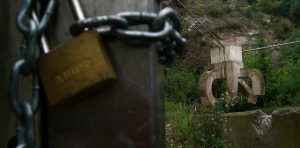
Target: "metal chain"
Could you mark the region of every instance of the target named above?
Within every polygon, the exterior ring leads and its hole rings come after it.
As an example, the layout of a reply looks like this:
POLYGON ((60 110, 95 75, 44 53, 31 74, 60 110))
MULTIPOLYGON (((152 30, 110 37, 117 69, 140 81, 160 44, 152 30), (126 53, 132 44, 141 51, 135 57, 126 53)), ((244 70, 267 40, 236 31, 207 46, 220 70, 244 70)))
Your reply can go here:
MULTIPOLYGON (((17 26, 20 32, 26 34, 31 31, 30 30, 28 24, 31 21, 33 21, 32 17, 31 19, 31 14, 33 10, 33 3, 37 1, 35 0, 23 0, 17 16, 17 26)), ((38 28, 37 30, 40 35, 45 29, 54 11, 56 0, 46 0, 48 1, 46 9, 43 14, 43 16, 41 16, 39 22, 35 22, 38 24, 38 28)))
POLYGON ((23 0, 18 13, 16 23, 18 30, 23 34, 23 40, 21 44, 20 50, 21 54, 21 58, 17 61, 14 64, 11 71, 10 83, 9 100, 11 107, 17 116, 17 128, 16 143, 15 147, 21 148, 22 147, 29 148, 33 148, 37 147, 36 144, 34 120, 34 114, 38 111, 39 105, 39 85, 35 62, 34 63, 35 58, 36 48, 35 50, 37 40, 44 31, 53 13, 56 1, 54 0, 47 0, 46 9, 40 17, 39 21, 35 21, 32 17, 32 12, 34 11, 33 6, 36 0, 23 0), (20 75, 27 78, 31 75, 32 79, 32 96, 30 101, 24 100, 19 100, 19 79, 20 75))
POLYGON ((39 22, 35 21, 31 18, 31 14, 33 10, 33 5, 36 0, 23 0, 17 16, 16 23, 18 29, 23 35, 23 42, 21 46, 21 52, 22 56, 25 60, 25 64, 22 68, 22 73, 25 75, 29 75, 31 71, 31 65, 33 65, 35 56, 35 50, 36 40, 37 36, 41 34, 45 29, 54 10, 55 5, 56 1, 54 0, 48 0, 46 9, 43 14, 40 18, 39 22))
MULTIPOLYGON (((45 11, 38 21, 32 20, 33 4, 37 0, 23 0, 17 18, 17 26, 23 37, 23 41, 20 48, 21 54, 21 58, 15 62, 11 72, 10 84, 9 101, 12 109, 18 117, 17 121, 17 143, 16 147, 27 147, 34 148, 36 147, 35 140, 34 114, 38 111, 39 103, 39 87, 38 78, 36 72, 36 67, 34 62, 36 49, 35 48, 37 39, 43 32, 54 10, 55 0, 48 0, 45 11), (27 77, 30 75, 32 76, 32 96, 31 101, 19 101, 19 76, 21 75, 27 77)), ((71 26, 70 30, 73 35, 76 35, 83 31, 85 27, 92 28, 106 26, 110 26, 110 28, 101 34, 110 33, 125 39, 135 40, 136 39, 144 41, 155 41, 160 42, 160 47, 158 50, 159 55, 164 58, 160 62, 169 62, 173 60, 182 45, 186 43, 186 39, 181 36, 179 32, 180 30, 180 24, 173 10, 169 8, 165 8, 158 13, 160 14, 145 12, 126 12, 115 15, 94 17, 79 21, 71 26), (149 30, 145 31, 131 30, 127 29, 132 25, 149 25, 149 30)))
POLYGON ((176 15, 174 10, 170 8, 163 8, 159 13, 143 12, 122 12, 115 15, 93 17, 78 21, 70 26, 70 30, 71 34, 75 36, 83 32, 85 28, 98 28, 100 34, 102 35, 111 34, 126 40, 134 40, 156 42, 160 42, 160 45, 157 51, 160 57, 160 63, 168 63, 172 62, 180 48, 188 41, 180 35, 180 24, 179 20, 176 15), (147 25, 149 29, 147 30, 133 30, 129 29, 130 26, 134 26, 136 25, 147 25), (110 28, 106 29, 103 29, 104 26, 110 28))

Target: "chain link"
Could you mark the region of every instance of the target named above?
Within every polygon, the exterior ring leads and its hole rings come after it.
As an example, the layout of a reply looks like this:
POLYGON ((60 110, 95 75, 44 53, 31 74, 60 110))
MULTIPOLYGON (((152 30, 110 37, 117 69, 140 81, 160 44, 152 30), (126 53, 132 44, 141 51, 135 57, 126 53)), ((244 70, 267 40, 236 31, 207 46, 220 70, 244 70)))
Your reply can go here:
POLYGON ((147 32, 143 31, 136 31, 120 29, 116 29, 115 32, 117 36, 122 38, 134 40, 154 41, 164 40, 173 30, 173 28, 169 23, 165 23, 165 24, 162 30, 158 31, 147 32))
POLYGON ((156 17, 153 23, 153 26, 157 27, 157 29, 161 29, 164 24, 164 22, 165 22, 169 19, 172 24, 174 29, 178 31, 180 31, 180 22, 176 15, 174 10, 170 8, 167 7, 163 9, 159 12, 158 17, 156 17))
POLYGON ((156 13, 142 12, 130 11, 132 12, 121 12, 116 15, 124 18, 126 19, 126 21, 130 24, 128 25, 133 25, 146 24, 150 26, 151 26, 154 20, 157 16, 157 14, 156 13))
POLYGON ((89 18, 82 20, 76 21, 78 22, 70 27, 70 32, 75 36, 79 34, 83 31, 84 28, 94 28, 98 26, 110 25, 111 26, 114 28, 124 28, 124 29, 128 27, 128 23, 124 18, 117 16, 113 16, 114 15, 110 16, 100 16, 89 18))
POLYGON ((24 58, 24 63, 22 66, 22 74, 25 75, 29 75, 31 72, 32 68, 31 68, 34 63, 35 55, 35 47, 38 30, 38 27, 36 22, 32 20, 30 20, 29 23, 29 31, 23 39, 23 41, 20 50, 21 53, 23 58, 24 58))
MULTIPOLYGON (((16 114, 20 116, 24 115, 21 105, 22 102, 19 101, 19 90, 18 92, 19 86, 19 76, 21 73, 21 69, 24 65, 25 64, 25 60, 23 59, 19 60, 14 64, 14 66, 11 71, 10 90, 10 94, 9 92, 10 97, 9 101, 13 110, 16 114)), ((38 79, 35 66, 33 66, 32 69, 32 101, 31 99, 32 110, 36 113, 38 109, 39 99, 39 86, 38 79)))
POLYGON ((186 39, 181 36, 179 32, 180 30, 180 23, 178 18, 177 18, 174 10, 170 8, 163 8, 159 13, 141 12, 122 12, 115 15, 105 16, 92 17, 84 20, 80 20, 70 26, 70 31, 72 35, 77 35, 84 31, 84 28, 99 28, 96 30, 101 30, 100 34, 104 35, 111 34, 126 40, 138 40, 143 41, 162 42, 158 48, 158 52, 160 57, 160 63, 168 63, 172 62, 180 48, 186 43, 186 39), (128 28, 136 25, 147 25, 149 29, 147 30, 133 30, 128 28), (110 28, 100 29, 107 26, 110 28))
MULTIPOLYGON (((30 17, 33 10, 33 3, 37 1, 35 0, 23 0, 17 16, 17 26, 20 32, 27 34, 29 31, 30 33, 29 22, 34 19, 30 17)), ((54 11, 55 6, 56 4, 56 0, 48 0, 47 6, 45 12, 44 10, 43 16, 39 17, 41 18, 38 23, 38 33, 41 34, 45 29, 54 11)))
POLYGON ((39 85, 35 62, 36 44, 38 38, 44 31, 53 13, 56 1, 54 0, 46 0, 48 4, 45 4, 45 10, 41 16, 39 21, 35 21, 32 17, 33 7, 36 0, 23 0, 20 7, 18 14, 17 13, 16 25, 18 29, 23 35, 23 40, 21 44, 20 50, 21 54, 21 58, 15 62, 12 68, 11 73, 10 81, 9 100, 12 110, 16 113, 17 117, 17 125, 16 148, 35 148, 36 144, 34 120, 34 114, 38 111, 39 105, 39 85), (31 75, 32 83, 32 96, 30 101, 21 101, 19 98, 19 78, 21 75, 27 78, 31 75))
POLYGON ((16 141, 12 143, 11 147, 22 148, 35 148, 37 147, 35 141, 36 143, 35 132, 34 128, 35 130, 34 112, 33 112, 31 104, 27 101, 23 101, 21 104, 22 109, 24 113, 24 115, 20 118, 18 119, 17 124, 17 134, 12 140, 16 141))
POLYGON ((40 18, 39 22, 33 20, 31 16, 33 9, 34 2, 36 2, 36 0, 23 0, 19 11, 17 17, 16 23, 19 31, 22 32, 24 38, 22 44, 20 48, 22 55, 25 59, 25 64, 23 68, 22 66, 22 74, 25 75, 29 75, 31 71, 30 70, 31 65, 33 65, 35 56, 35 52, 36 40, 37 36, 41 34, 44 30, 49 21, 50 18, 54 10, 55 5, 56 1, 54 0, 48 0, 48 1, 46 9, 43 14, 40 18))

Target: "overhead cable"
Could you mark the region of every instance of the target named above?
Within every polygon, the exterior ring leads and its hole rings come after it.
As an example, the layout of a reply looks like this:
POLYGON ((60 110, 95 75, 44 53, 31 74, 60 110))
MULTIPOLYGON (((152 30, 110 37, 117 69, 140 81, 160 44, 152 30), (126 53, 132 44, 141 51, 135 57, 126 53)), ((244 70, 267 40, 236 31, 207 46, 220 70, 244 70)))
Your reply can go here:
POLYGON ((289 42, 278 44, 272 45, 261 47, 250 49, 243 50, 243 52, 255 51, 258 50, 270 48, 282 46, 293 44, 300 43, 300 39, 299 41, 295 41, 289 42))

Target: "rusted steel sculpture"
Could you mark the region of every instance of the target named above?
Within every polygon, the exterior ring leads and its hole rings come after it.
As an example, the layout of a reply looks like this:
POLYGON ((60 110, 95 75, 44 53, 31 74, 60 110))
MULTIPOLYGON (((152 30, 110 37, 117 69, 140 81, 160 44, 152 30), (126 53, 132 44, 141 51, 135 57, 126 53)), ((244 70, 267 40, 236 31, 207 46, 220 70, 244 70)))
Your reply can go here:
POLYGON ((225 94, 225 102, 228 103, 232 102, 237 96, 238 92, 242 93, 248 98, 248 102, 251 103, 256 104, 258 94, 259 95, 264 95, 265 89, 264 80, 262 75, 260 71, 256 69, 248 68, 244 68, 244 64, 242 58, 242 48, 235 46, 227 46, 224 48, 216 48, 211 50, 211 63, 214 70, 204 72, 201 76, 198 85, 199 92, 202 104, 207 107, 212 106, 215 102, 215 97, 213 96, 212 89, 213 81, 217 79, 226 79, 226 86, 227 90, 225 94), (253 83, 251 88, 242 78, 249 77, 253 83))

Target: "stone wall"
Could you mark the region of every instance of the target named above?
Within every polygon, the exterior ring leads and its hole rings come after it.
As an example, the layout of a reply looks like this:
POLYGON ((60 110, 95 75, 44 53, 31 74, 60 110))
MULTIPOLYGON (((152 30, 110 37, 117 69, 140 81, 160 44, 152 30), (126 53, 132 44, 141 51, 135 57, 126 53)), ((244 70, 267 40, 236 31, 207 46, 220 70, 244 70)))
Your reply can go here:
POLYGON ((300 147, 300 107, 293 108, 289 107, 275 110, 271 115, 266 115, 263 111, 259 110, 243 112, 230 113, 226 114, 227 121, 225 135, 226 144, 230 147, 256 147, 254 148, 263 147, 286 148, 293 148, 300 147))

